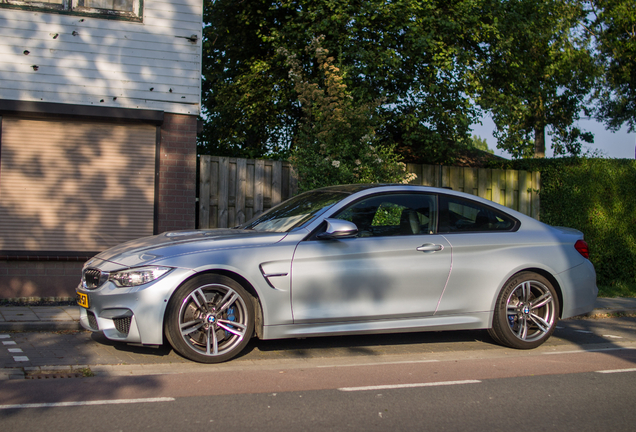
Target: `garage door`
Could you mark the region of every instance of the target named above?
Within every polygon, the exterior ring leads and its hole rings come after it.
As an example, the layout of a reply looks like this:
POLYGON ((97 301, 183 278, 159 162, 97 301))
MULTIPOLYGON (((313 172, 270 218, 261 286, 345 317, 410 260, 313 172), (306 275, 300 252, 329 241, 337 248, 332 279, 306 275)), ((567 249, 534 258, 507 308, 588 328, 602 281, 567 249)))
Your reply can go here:
POLYGON ((4 116, 1 121, 0 162, 0 251, 48 251, 97 252, 127 240, 153 234, 154 212, 156 127, 151 125, 117 125, 106 123, 22 119, 4 116))

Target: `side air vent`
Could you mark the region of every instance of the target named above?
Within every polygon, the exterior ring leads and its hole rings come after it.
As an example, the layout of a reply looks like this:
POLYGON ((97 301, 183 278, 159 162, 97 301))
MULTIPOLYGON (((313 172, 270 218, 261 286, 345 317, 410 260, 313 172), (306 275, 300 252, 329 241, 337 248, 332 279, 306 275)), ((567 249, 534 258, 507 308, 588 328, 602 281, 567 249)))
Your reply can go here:
POLYGON ((123 334, 128 335, 130 328, 132 317, 123 317, 121 318, 114 318, 113 321, 118 332, 122 333, 123 334))
POLYGON ((95 330, 99 330, 99 328, 96 317, 93 312, 89 311, 87 311, 87 315, 88 321, 90 327, 95 330))

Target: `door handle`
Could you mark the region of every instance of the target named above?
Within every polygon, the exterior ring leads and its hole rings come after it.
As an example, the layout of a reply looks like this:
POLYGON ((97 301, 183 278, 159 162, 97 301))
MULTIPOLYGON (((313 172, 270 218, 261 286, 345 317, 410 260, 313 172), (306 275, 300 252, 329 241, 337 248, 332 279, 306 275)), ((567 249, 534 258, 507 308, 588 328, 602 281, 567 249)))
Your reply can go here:
POLYGON ((425 252, 434 252, 441 251, 445 248, 444 247, 443 245, 430 243, 427 243, 415 249, 418 251, 425 252))

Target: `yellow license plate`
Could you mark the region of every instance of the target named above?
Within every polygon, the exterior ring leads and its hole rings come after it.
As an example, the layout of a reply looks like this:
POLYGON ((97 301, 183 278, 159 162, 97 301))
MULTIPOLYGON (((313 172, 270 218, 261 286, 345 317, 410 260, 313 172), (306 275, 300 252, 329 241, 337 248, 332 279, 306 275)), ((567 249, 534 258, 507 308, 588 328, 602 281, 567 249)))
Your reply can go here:
POLYGON ((77 293, 76 301, 77 299, 77 304, 82 307, 87 308, 89 307, 89 298, 87 294, 77 292, 76 295, 77 293))

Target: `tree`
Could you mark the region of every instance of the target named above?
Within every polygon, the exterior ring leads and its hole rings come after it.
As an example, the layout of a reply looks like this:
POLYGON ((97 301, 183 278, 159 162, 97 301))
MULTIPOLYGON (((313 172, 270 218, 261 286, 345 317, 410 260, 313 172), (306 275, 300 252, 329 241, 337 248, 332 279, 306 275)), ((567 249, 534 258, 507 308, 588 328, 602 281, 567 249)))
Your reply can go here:
POLYGON ((375 103, 356 104, 351 96, 343 79, 340 69, 333 64, 334 59, 322 45, 324 37, 320 36, 311 41, 306 50, 316 61, 318 73, 313 79, 307 76, 300 60, 284 48, 280 48, 279 52, 286 57, 286 64, 290 67, 289 75, 300 102, 303 115, 301 119, 298 132, 294 138, 290 159, 297 171, 299 191, 303 191, 336 184, 367 183, 384 182, 391 183, 400 182, 407 183, 416 176, 407 173, 405 164, 400 162, 390 146, 379 147, 375 135, 375 103))
POLYGON ((488 146, 487 140, 475 135, 474 135, 472 136, 471 137, 470 146, 475 148, 489 153, 494 154, 494 150, 490 149, 488 146))
POLYGON ((597 119, 604 122, 610 130, 617 130, 626 123, 630 132, 636 131, 636 6, 633 0, 595 0, 590 3, 591 10, 595 17, 593 25, 590 29, 596 43, 597 57, 599 63, 603 69, 604 73, 596 92, 596 97, 599 103, 599 107, 596 113, 597 119))
POLYGON ((475 50, 479 43, 479 23, 484 12, 481 0, 438 1, 432 0, 382 1, 376 0, 354 4, 351 10, 351 36, 348 49, 343 51, 344 64, 357 66, 349 71, 353 94, 365 100, 385 99, 381 109, 383 124, 378 130, 378 137, 382 143, 396 144, 399 152, 432 163, 451 162, 456 149, 470 138, 470 126, 478 117, 478 110, 469 97, 474 92, 469 78, 475 59, 475 50))
MULTIPOLYGON (((206 0, 204 11, 203 106, 205 125, 199 151, 254 157, 268 154, 279 157, 288 155, 303 114, 285 65, 286 58, 276 51, 280 46, 307 64, 311 64, 305 46, 318 35, 325 35, 323 45, 334 59, 351 97, 360 105, 382 100, 371 115, 382 118, 376 136, 382 146, 398 145, 425 155, 431 163, 452 159, 454 146, 470 138, 470 125, 477 119, 478 109, 471 103, 472 83, 468 78, 475 59, 475 49, 479 44, 478 24, 484 12, 482 5, 485 0, 373 0, 361 1, 339 0, 252 0, 240 3, 228 0, 206 0)), ((304 71, 309 77, 316 77, 320 71, 315 66, 304 71)))
POLYGON ((483 108, 490 111, 497 128, 495 132, 499 147, 517 156, 544 157, 546 129, 551 135, 555 154, 580 154, 581 141, 594 142, 591 133, 581 131, 575 124, 586 107, 585 102, 593 86, 598 70, 594 63, 590 48, 582 34, 580 24, 586 20, 586 12, 581 2, 574 0, 519 0, 515 1, 493 1, 491 10, 493 20, 482 55, 482 61, 476 72, 476 77, 481 86, 477 100, 483 108))
POLYGON ((294 138, 300 131, 303 111, 279 48, 283 48, 302 62, 306 76, 312 79, 319 77, 319 68, 304 49, 317 35, 325 35, 321 45, 326 49, 356 105, 376 104, 366 113, 377 121, 376 138, 380 146, 395 146, 401 154, 431 163, 451 163, 456 150, 470 144, 470 125, 477 121, 481 109, 490 111, 497 127, 498 146, 517 156, 544 156, 546 132, 551 134, 555 154, 579 154, 582 142, 591 142, 594 137, 576 126, 599 70, 592 57, 590 43, 581 30, 589 18, 581 0, 280 0, 252 0, 240 3, 227 0, 206 0, 204 9, 203 108, 205 124, 200 143, 200 152, 251 157, 289 157, 294 138))
POLYGON ((287 70, 283 59, 276 52, 276 34, 297 12, 295 3, 284 1, 280 3, 261 0, 242 2, 226 0, 205 0, 204 5, 202 106, 204 125, 204 132, 199 138, 199 153, 254 158, 273 154, 283 158, 287 156, 288 145, 294 132, 300 111, 295 103, 296 95, 288 83, 287 70))

